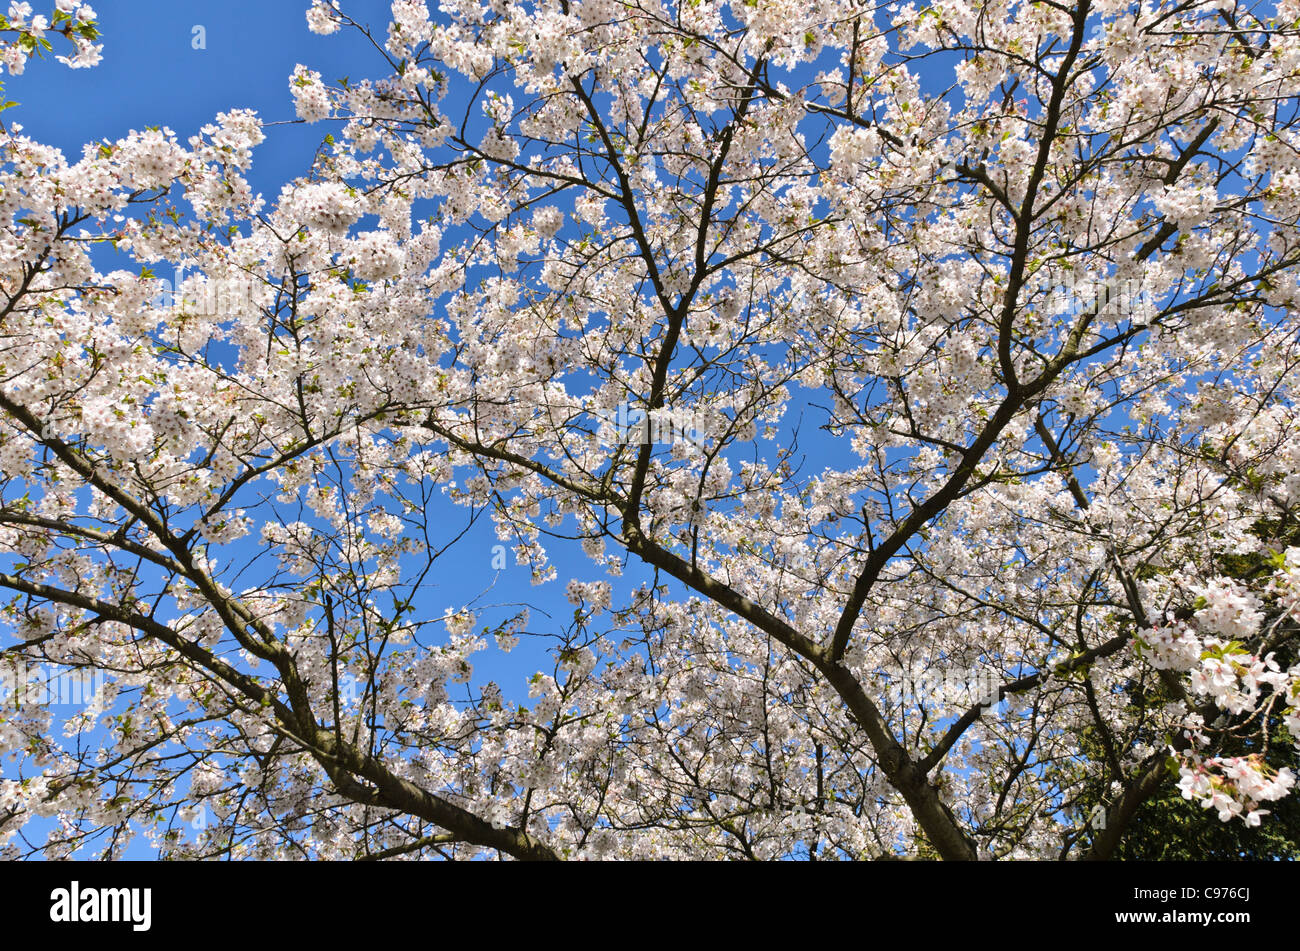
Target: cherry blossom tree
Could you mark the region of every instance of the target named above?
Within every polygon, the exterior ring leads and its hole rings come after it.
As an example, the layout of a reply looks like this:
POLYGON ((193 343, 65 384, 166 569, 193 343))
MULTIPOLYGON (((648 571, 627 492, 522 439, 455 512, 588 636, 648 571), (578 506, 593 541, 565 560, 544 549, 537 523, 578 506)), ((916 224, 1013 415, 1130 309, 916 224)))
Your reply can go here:
MULTIPOLYGON (((1300 415, 1294 398, 1300 352, 1300 4, 1099 0, 871 5, 854 0, 491 0, 395 0, 385 31, 347 4, 312 4, 306 26, 368 41, 377 78, 329 85, 307 64, 288 79, 298 117, 329 134, 311 169, 264 202, 245 179, 264 128, 250 111, 225 112, 185 142, 164 128, 91 145, 75 160, 8 129, 0 140, 0 454, 7 666, 38 662, 102 677, 87 709, 58 725, 47 703, 9 703, 0 716, 0 744, 20 770, 0 781, 0 836, 11 854, 120 853, 135 828, 172 856, 630 858, 1110 858, 1146 802, 1172 791, 1249 831, 1292 791, 1300 721, 1300 415), (567 582, 571 622, 431 611, 423 593, 481 517, 543 589, 558 582, 554 553, 580 547, 591 571, 567 582), (548 669, 504 690, 474 671, 475 653, 511 648, 540 625, 554 642, 548 669)), ((91 36, 79 32, 76 65, 92 65, 91 36)), ((85 5, 58 2, 65 23, 85 5)))

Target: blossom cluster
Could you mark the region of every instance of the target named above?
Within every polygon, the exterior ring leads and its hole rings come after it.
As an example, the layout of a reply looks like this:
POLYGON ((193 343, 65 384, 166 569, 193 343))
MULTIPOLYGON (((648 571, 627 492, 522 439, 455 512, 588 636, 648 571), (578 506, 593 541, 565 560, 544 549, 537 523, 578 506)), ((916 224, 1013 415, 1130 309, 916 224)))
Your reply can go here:
POLYGON ((51 47, 49 35, 61 36, 70 41, 75 52, 71 56, 60 54, 56 56, 57 61, 73 69, 93 67, 101 61, 103 45, 92 42, 99 36, 96 26, 97 13, 90 4, 79 0, 56 0, 50 15, 34 13, 32 5, 24 0, 14 0, 0 17, 0 67, 14 75, 21 75, 25 70, 29 57, 51 47))

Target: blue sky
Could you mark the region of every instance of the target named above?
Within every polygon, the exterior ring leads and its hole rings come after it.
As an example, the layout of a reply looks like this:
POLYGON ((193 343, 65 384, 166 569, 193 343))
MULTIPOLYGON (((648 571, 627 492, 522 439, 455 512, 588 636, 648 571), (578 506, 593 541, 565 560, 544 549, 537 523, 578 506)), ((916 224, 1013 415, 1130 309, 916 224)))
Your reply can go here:
MULTIPOLYGON (((0 116, 11 129, 16 123, 35 140, 58 147, 74 162, 87 142, 119 138, 133 129, 169 126, 182 141, 223 111, 251 107, 264 119, 267 139, 255 150, 250 179, 253 188, 272 201, 285 181, 305 173, 330 125, 297 122, 288 79, 297 63, 318 70, 326 81, 377 75, 383 65, 373 48, 349 30, 325 38, 308 32, 305 21, 306 0, 101 0, 95 4, 104 47, 102 63, 92 69, 69 70, 51 57, 31 62, 22 76, 4 76, 4 98, 18 102, 0 116)), ((528 567, 515 565, 513 551, 507 551, 505 572, 492 569, 495 532, 486 514, 436 567, 417 615, 439 617, 448 606, 459 607, 486 591, 479 604, 497 606, 482 621, 511 616, 522 601, 533 605, 531 630, 558 631, 574 613, 563 592, 569 576, 595 580, 604 575, 577 551, 558 561, 559 579, 541 589, 530 584, 528 567)), ((508 656, 489 641, 489 649, 475 657, 476 685, 495 678, 506 696, 527 703, 527 676, 552 666, 541 645, 526 640, 508 656)), ((387 3, 353 1, 348 13, 383 30, 388 20, 387 3)), ((467 509, 448 505, 436 515, 448 541, 467 523, 467 509)), ((446 635, 440 623, 421 636, 425 643, 441 641, 446 635)), ((127 857, 148 858, 144 839, 136 839, 127 857)), ((56 720, 76 712, 80 704, 56 705, 56 720)), ((39 842, 45 822, 28 825, 28 839, 39 842)), ((0 764, 5 776, 15 776, 13 762, 0 764)), ((80 738, 93 743, 101 733, 95 731, 80 738)))
MULTIPOLYGON (((95 4, 104 46, 102 63, 92 69, 70 70, 48 59, 29 63, 23 76, 5 77, 5 96, 19 104, 2 114, 7 124, 21 123, 24 133, 43 143, 61 147, 74 162, 84 144, 152 126, 169 126, 182 141, 221 112, 237 108, 254 108, 267 124, 265 141, 255 149, 250 182, 270 201, 284 182, 303 174, 331 125, 298 123, 289 91, 289 77, 297 63, 318 70, 327 83, 343 77, 376 76, 383 65, 374 49, 349 29, 324 38, 308 32, 305 21, 306 0, 171 0, 103 0, 95 4)), ((428 609, 439 614, 450 605, 459 607, 491 585, 487 604, 535 600, 540 592, 528 582, 528 567, 515 565, 512 552, 500 579, 491 569, 492 546, 499 542, 486 516, 438 567, 428 609)), ((348 13, 382 33, 389 18, 387 2, 351 2, 348 13)), ((542 659, 522 660, 522 648, 500 670, 501 685, 511 694, 509 678, 529 675, 542 659)), ((568 575, 562 570, 559 582, 546 588, 561 620, 572 611, 562 593, 568 575)), ((464 526, 467 511, 449 507, 446 524, 450 538, 464 526)), ((589 581, 600 573, 580 554, 568 564, 589 581)), ((158 268, 159 277, 173 276, 158 268)))
MULTIPOLYGON (((303 174, 331 125, 296 123, 288 77, 299 62, 319 72, 326 81, 377 76, 383 65, 375 51, 351 30, 321 38, 305 29, 305 0, 100 0, 96 5, 104 47, 102 64, 90 70, 69 70, 52 62, 32 62, 23 76, 5 78, 5 97, 20 103, 2 115, 7 124, 20 123, 35 140, 60 147, 75 161, 84 143, 121 137, 134 128, 169 126, 182 141, 223 111, 251 107, 264 119, 267 138, 254 152, 250 183, 270 201, 286 181, 303 174)), ((531 630, 557 632, 574 617, 563 591, 569 577, 595 581, 605 575, 571 544, 546 544, 558 571, 558 579, 542 588, 529 584, 529 568, 515 565, 513 553, 507 555, 507 568, 498 574, 491 566, 495 536, 490 519, 485 516, 433 571, 431 587, 418 598, 419 616, 438 616, 449 606, 459 607, 489 588, 480 603, 500 606, 481 619, 482 623, 510 616, 521 601, 533 605, 531 630)), ((538 669, 551 670, 551 660, 543 653, 546 643, 525 643, 507 656, 492 646, 475 657, 476 683, 497 679, 507 697, 527 703, 526 677, 538 669)), ((812 456, 805 470, 814 472, 842 455, 846 446, 815 431, 822 414, 804 406, 800 446, 812 456)), ((388 4, 377 0, 349 0, 348 14, 383 31, 388 19, 388 4)), ((466 509, 448 506, 436 513, 449 539, 465 525, 466 509)), ((626 591, 651 574, 633 563, 615 589, 626 591)), ((931 69, 926 74, 925 91, 936 94, 951 79, 931 69)), ((223 562, 254 554, 252 541, 221 553, 223 562)), ((802 414, 796 404, 782 429, 782 442, 802 414)), ((445 635, 439 624, 421 639, 436 642, 445 635)), ((776 445, 759 443, 759 454, 772 460, 776 445)), ((127 854, 146 858, 142 839, 127 854)), ((742 446, 736 455, 747 456, 755 448, 742 446)))
MULTIPOLYGON (((36 140, 61 147, 74 161, 84 143, 121 137, 132 129, 167 125, 183 140, 224 111, 239 108, 255 109, 267 124, 267 140, 255 150, 250 179, 255 190, 272 200, 284 182, 304 173, 330 125, 297 123, 287 80, 297 63, 319 71, 326 81, 378 75, 383 63, 365 41, 347 29, 330 37, 315 36, 306 29, 304 0, 101 0, 95 3, 104 45, 103 63, 93 69, 72 71, 52 62, 33 62, 22 77, 5 77, 5 97, 20 103, 1 116, 8 125, 18 123, 36 140)), ((499 577, 491 566, 496 537, 486 516, 434 571, 431 589, 419 600, 425 617, 462 605, 490 587, 482 602, 502 606, 488 618, 509 616, 520 601, 534 605, 532 629, 555 632, 573 615, 563 591, 569 577, 597 581, 603 574, 572 545, 547 544, 560 576, 542 589, 530 585, 528 567, 515 565, 512 553, 499 577)), ((508 656, 491 646, 476 658, 476 683, 496 679, 508 697, 526 702, 525 677, 539 669, 551 669, 539 646, 525 643, 508 656)), ((814 448, 806 472, 836 461, 816 428, 820 416, 810 409, 804 420, 800 446, 814 448)), ((388 19, 387 3, 376 0, 349 0, 348 13, 382 30, 388 19)), ((467 510, 448 506, 444 525, 448 538, 463 527, 467 510)), ((925 90, 932 94, 947 85, 951 77, 933 69, 926 71, 925 90)), ((650 574, 634 563, 618 586, 624 591, 650 574)), ((759 449, 770 461, 774 454, 770 444, 759 449)), ((798 407, 792 406, 789 423, 798 419, 798 407)), ((441 626, 429 633, 435 641, 442 636, 441 626)))
MULTIPOLYGON (((309 64, 329 80, 375 68, 375 53, 346 32, 323 38, 306 30, 303 0, 98 0, 95 4, 104 46, 102 63, 92 69, 71 70, 50 61, 30 63, 24 75, 4 78, 7 98, 20 104, 3 114, 6 122, 20 122, 31 137, 76 155, 83 143, 151 126, 169 126, 184 140, 221 112, 236 108, 254 108, 267 123, 295 119, 287 80, 296 63, 309 64), (206 48, 193 48, 200 37, 206 48)), ((295 124, 269 128, 267 140, 256 150, 253 186, 273 198, 284 180, 302 173, 328 128, 295 124)), ((382 24, 387 18, 384 2, 351 3, 356 11, 374 11, 373 21, 382 24)))
MULTIPOLYGON (((103 0, 95 4, 104 46, 102 62, 93 69, 70 70, 49 60, 32 62, 22 76, 5 78, 5 97, 19 102, 2 116, 39 142, 59 146, 74 161, 85 142, 118 138, 134 128, 169 126, 182 141, 224 110, 252 107, 264 119, 267 139, 255 149, 250 179, 254 189, 273 201, 283 183, 306 172, 315 151, 332 125, 297 123, 288 80, 297 63, 319 71, 325 81, 379 76, 385 65, 365 40, 348 28, 326 38, 308 32, 305 21, 306 0, 103 0)), ((483 516, 470 534, 439 565, 423 603, 437 617, 449 606, 459 607, 489 587, 484 603, 510 605, 527 602, 552 614, 553 625, 534 609, 534 626, 554 630, 573 616, 563 590, 570 576, 589 581, 607 577, 572 545, 547 545, 559 573, 558 580, 540 589, 529 583, 529 568, 515 565, 513 551, 507 555, 507 569, 498 576, 491 568, 492 547, 498 543, 489 518, 483 516)), ((523 679, 549 662, 521 647, 507 657, 491 647, 475 667, 499 681, 507 696, 526 697, 523 679)), ((388 3, 377 0, 350 0, 345 10, 382 36, 389 17, 388 3)), ((467 511, 448 506, 446 526, 449 537, 463 528, 467 511)), ((651 574, 634 563, 618 586, 626 590, 651 574)), ((822 435, 814 432, 819 413, 805 419, 800 444, 805 447, 822 435)), ((834 461, 824 445, 813 470, 834 461)), ((759 451, 772 459, 774 445, 759 451)), ((164 269, 154 268, 159 277, 172 278, 164 269)), ((513 614, 515 609, 503 607, 498 616, 513 614)))

